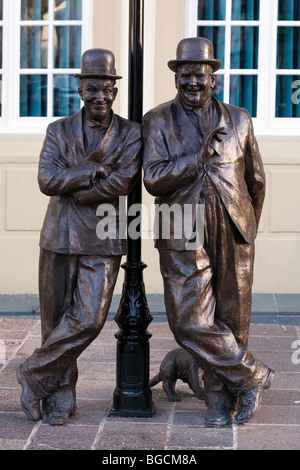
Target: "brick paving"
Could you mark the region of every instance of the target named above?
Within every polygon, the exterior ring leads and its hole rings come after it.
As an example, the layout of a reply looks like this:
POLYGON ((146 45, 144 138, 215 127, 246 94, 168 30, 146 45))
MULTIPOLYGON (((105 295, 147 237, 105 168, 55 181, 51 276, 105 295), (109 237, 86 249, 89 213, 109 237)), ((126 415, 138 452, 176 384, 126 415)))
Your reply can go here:
MULTIPOLYGON (((160 383, 152 389, 155 412, 152 418, 125 418, 108 416, 115 385, 115 370, 116 340, 114 336, 118 329, 115 321, 108 321, 100 335, 78 359, 79 377, 77 392, 78 404, 77 414, 64 426, 54 427, 42 422, 31 423, 19 407, 20 387, 16 379, 16 370, 19 364, 40 345, 40 319, 0 318, 0 450, 107 450, 114 451, 137 450, 162 451, 232 450, 300 450, 300 362, 300 351, 300 341, 300 327, 296 325, 262 324, 251 324, 249 347, 256 357, 262 359, 277 372, 271 389, 263 393, 262 407, 251 422, 241 426, 233 425, 219 429, 212 429, 204 427, 205 404, 194 396, 188 386, 178 380, 176 388, 183 401, 174 403, 168 401, 160 383)), ((150 341, 150 376, 156 375, 165 353, 177 346, 166 322, 152 322, 148 329, 152 335, 150 341)))

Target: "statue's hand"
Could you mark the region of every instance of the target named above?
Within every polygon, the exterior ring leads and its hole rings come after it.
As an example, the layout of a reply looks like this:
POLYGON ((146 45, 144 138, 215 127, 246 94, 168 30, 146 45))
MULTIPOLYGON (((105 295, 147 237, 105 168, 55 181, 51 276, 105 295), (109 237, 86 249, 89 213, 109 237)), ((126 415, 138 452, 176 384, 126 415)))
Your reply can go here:
POLYGON ((53 163, 56 167, 60 169, 64 169, 69 167, 69 163, 68 162, 64 157, 60 156, 61 157, 56 157, 53 159, 53 163))
POLYGON ((101 178, 107 178, 109 175, 111 171, 111 168, 107 165, 101 164, 97 164, 96 176, 101 178))
POLYGON ((203 146, 203 150, 202 152, 199 160, 203 162, 213 155, 213 148, 212 150, 211 145, 213 138, 214 138, 220 142, 221 140, 220 134, 224 135, 227 133, 224 131, 224 127, 219 127, 212 130, 205 139, 203 146))

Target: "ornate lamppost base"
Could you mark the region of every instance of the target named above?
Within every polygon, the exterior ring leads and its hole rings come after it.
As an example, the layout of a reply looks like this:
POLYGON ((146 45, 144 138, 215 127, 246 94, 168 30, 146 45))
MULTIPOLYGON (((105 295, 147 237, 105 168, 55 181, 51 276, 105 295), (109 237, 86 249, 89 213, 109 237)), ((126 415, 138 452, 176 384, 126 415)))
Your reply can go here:
POLYGON ((149 384, 149 341, 151 334, 146 330, 152 319, 152 317, 148 308, 143 283, 142 272, 146 265, 141 262, 139 263, 125 263, 122 267, 126 272, 122 296, 119 308, 116 314, 115 319, 120 329, 116 335, 117 341, 117 359, 116 364, 117 368, 116 387, 113 396, 113 407, 110 411, 110 416, 152 417, 154 413, 154 406, 152 400, 152 394, 149 384))
POLYGON ((123 333, 119 332, 116 336, 118 340, 117 345, 117 384, 113 396, 113 408, 110 412, 110 416, 137 417, 152 417, 154 413, 154 407, 152 401, 152 394, 148 384, 149 344, 148 340, 151 336, 149 333, 136 339, 132 338, 125 338, 123 333))

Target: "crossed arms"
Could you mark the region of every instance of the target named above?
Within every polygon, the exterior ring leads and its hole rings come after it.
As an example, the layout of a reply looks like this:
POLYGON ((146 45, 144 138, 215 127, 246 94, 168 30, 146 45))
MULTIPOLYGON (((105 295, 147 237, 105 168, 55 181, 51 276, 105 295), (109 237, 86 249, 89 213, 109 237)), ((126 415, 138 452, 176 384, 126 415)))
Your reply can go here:
POLYGON ((49 127, 40 158, 38 181, 41 191, 48 196, 72 196, 78 204, 90 204, 112 199, 121 195, 128 195, 140 171, 141 132, 136 128, 132 128, 110 155, 101 155, 101 149, 88 156, 84 155, 82 159, 68 148, 64 149, 66 153, 64 154, 60 144, 62 139, 49 127), (106 163, 96 162, 101 157, 106 163))

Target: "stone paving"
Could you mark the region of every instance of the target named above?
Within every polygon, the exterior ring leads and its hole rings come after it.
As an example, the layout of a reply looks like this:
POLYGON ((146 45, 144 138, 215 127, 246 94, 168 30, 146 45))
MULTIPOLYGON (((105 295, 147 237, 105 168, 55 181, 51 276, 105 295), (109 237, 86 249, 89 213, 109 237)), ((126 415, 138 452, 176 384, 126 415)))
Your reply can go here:
MULTIPOLYGON (((108 321, 100 335, 79 358, 78 405, 77 413, 66 426, 54 427, 42 422, 31 423, 19 407, 20 388, 16 379, 16 370, 19 364, 40 345, 40 319, 0 318, 0 450, 82 450, 123 451, 127 450, 164 451, 232 450, 300 450, 300 327, 296 325, 262 324, 251 324, 249 347, 256 357, 261 359, 277 372, 271 388, 263 394, 262 406, 251 422, 241 426, 233 425, 219 429, 212 429, 204 427, 205 404, 194 396, 188 386, 178 380, 176 389, 182 397, 182 402, 172 403, 168 401, 160 383, 152 389, 155 412, 152 418, 124 418, 108 416, 115 385, 115 370, 116 340, 114 336, 118 329, 115 321, 108 321)), ((174 348, 176 344, 166 322, 152 322, 148 329, 152 335, 150 341, 150 376, 155 375, 166 352, 174 348)))

